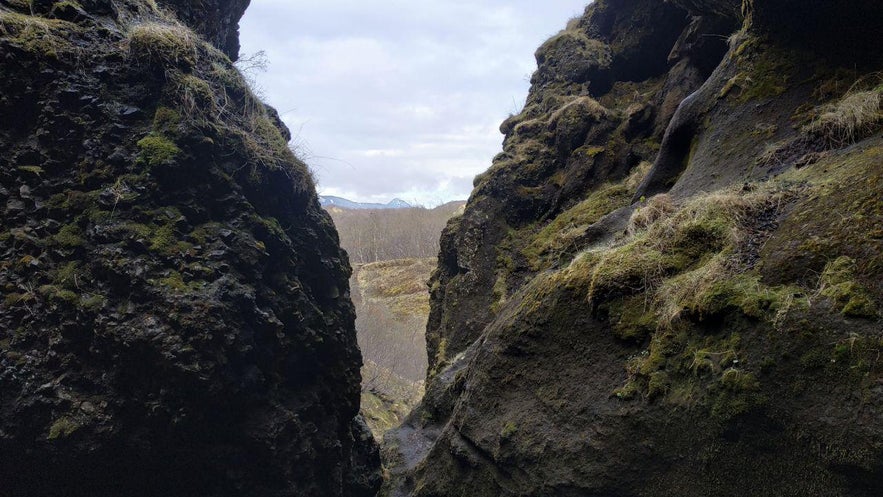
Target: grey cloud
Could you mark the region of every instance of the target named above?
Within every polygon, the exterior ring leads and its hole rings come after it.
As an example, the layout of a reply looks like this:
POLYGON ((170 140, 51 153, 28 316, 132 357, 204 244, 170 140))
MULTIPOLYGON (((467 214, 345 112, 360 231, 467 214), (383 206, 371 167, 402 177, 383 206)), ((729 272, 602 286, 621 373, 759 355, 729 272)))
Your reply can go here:
POLYGON ((398 196, 429 204, 468 196, 473 177, 488 167, 492 158, 499 150, 502 137, 495 131, 500 121, 522 104, 528 87, 527 78, 534 68, 533 53, 537 46, 584 9, 584 0, 532 1, 391 0, 354 2, 335 0, 312 2, 277 0, 254 0, 241 25, 243 53, 266 50, 270 63, 268 71, 255 75, 267 99, 297 135, 295 143, 317 174, 322 193, 344 194, 355 200, 387 200, 398 196))

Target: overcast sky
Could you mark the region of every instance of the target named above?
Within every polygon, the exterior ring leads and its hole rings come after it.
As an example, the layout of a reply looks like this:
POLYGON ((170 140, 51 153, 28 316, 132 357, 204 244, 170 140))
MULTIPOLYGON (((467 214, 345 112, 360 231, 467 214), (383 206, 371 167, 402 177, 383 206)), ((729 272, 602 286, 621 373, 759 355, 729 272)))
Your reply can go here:
POLYGON ((533 53, 544 40, 564 27, 569 18, 581 14, 588 0, 361 0, 253 0, 241 23, 242 53, 246 55, 265 50, 269 63, 266 71, 254 74, 266 100, 278 109, 295 136, 293 143, 316 174, 321 194, 342 196, 357 201, 386 202, 394 198, 429 205, 468 197, 474 176, 487 169, 502 145, 499 123, 522 106, 535 65, 533 53))

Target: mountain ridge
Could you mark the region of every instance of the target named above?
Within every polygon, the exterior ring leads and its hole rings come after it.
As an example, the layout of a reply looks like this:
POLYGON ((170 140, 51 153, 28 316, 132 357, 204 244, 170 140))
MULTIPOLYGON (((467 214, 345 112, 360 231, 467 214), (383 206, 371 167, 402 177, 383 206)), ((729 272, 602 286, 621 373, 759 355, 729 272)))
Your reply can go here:
POLYGON ((336 196, 320 195, 319 198, 320 205, 327 208, 332 207, 355 210, 365 210, 374 209, 378 210, 389 209, 400 209, 414 207, 406 201, 396 198, 384 204, 382 203, 369 203, 352 201, 342 197, 336 196))

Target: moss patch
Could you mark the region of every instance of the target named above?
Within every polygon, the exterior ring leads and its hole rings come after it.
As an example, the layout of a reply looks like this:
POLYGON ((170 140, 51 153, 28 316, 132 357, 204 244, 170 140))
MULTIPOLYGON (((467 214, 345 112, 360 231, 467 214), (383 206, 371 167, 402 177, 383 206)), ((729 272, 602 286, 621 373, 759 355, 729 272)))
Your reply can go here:
POLYGON ((156 134, 151 134, 136 142, 140 150, 139 161, 152 167, 162 166, 171 163, 177 158, 181 151, 176 144, 164 136, 156 134))
POLYGON ((0 13, 0 33, 8 43, 34 55, 56 59, 64 57, 76 57, 80 49, 69 40, 75 35, 81 32, 82 28, 67 21, 20 14, 3 9, 0 13))
POLYGON ((70 248, 80 247, 84 244, 83 231, 77 224, 68 224, 63 226, 53 238, 55 242, 63 247, 70 248))
POLYGON ((839 308, 839 312, 845 316, 873 319, 878 316, 877 307, 866 288, 855 280, 856 261, 849 257, 844 256, 836 259, 827 265, 820 279, 820 295, 829 298, 839 308))
POLYGON ((79 429, 80 425, 72 419, 67 417, 61 417, 54 422, 50 427, 47 437, 47 440, 53 440, 67 438, 79 429))

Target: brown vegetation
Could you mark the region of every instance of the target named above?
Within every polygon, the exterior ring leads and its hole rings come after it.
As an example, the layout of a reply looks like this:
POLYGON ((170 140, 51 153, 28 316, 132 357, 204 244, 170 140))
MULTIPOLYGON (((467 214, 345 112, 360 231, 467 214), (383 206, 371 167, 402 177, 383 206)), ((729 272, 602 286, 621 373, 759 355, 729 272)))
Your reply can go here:
POLYGON ((432 209, 418 207, 402 209, 367 210, 354 210, 335 208, 328 209, 339 232, 342 246, 348 253, 353 264, 409 258, 435 257, 438 253, 440 233, 450 218, 462 210, 463 202, 451 202, 432 209))

